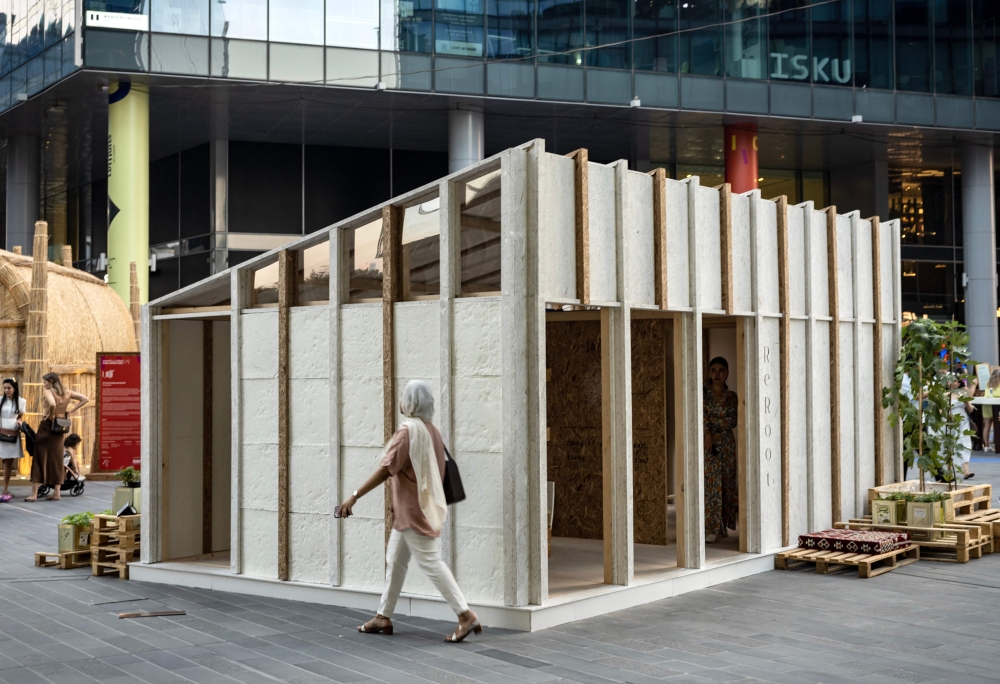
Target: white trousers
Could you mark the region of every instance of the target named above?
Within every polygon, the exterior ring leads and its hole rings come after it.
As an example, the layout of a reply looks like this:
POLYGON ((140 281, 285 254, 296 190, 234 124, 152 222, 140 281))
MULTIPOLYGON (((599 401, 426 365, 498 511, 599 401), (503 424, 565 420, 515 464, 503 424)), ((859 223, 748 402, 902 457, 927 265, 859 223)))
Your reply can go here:
POLYGON ((411 556, 415 558, 418 565, 435 586, 456 614, 460 615, 469 609, 464 597, 451 571, 441 558, 441 539, 422 535, 411 529, 401 531, 392 529, 386 552, 386 587, 382 596, 378 613, 387 618, 391 617, 403 586, 411 556))

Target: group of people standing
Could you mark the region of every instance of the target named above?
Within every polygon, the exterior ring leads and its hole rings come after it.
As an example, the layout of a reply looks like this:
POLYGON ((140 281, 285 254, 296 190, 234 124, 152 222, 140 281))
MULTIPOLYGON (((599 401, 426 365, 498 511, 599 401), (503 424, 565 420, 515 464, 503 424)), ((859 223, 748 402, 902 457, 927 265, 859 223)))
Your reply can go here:
MULTIPOLYGON (((24 501, 32 502, 37 501, 39 486, 50 485, 54 490, 47 500, 60 500, 60 488, 65 480, 67 468, 79 475, 79 468, 70 452, 70 465, 66 465, 66 450, 79 444, 80 438, 69 433, 69 417, 89 402, 88 397, 65 389, 58 375, 50 372, 43 376, 43 417, 35 433, 34 449, 31 470, 32 493, 24 501)), ((0 495, 0 502, 9 502, 12 498, 9 485, 14 466, 23 455, 21 432, 26 411, 26 400, 20 396, 18 383, 12 378, 3 379, 3 393, 0 399, 0 460, 3 470, 3 489, 0 495)))

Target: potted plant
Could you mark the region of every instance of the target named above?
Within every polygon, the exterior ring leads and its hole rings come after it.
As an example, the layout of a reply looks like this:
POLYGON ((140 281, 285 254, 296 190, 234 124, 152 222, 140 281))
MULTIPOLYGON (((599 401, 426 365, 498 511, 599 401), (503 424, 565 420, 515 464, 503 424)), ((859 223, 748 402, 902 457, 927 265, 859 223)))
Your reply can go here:
POLYGON ((58 549, 59 553, 81 550, 88 548, 90 544, 91 521, 93 520, 93 512, 83 512, 69 515, 63 518, 58 526, 58 549))
POLYGON ((123 483, 126 487, 136 488, 140 487, 140 472, 131 466, 120 469, 116 475, 123 483))
POLYGON ((907 517, 913 527, 929 527, 954 520, 954 512, 953 501, 950 494, 942 492, 932 492, 914 495, 911 500, 907 501, 907 517))
POLYGON ((141 490, 140 471, 131 466, 128 466, 118 471, 117 476, 121 481, 124 486, 116 488, 114 493, 112 508, 116 514, 126 504, 131 503, 137 512, 140 511, 141 501, 141 490))

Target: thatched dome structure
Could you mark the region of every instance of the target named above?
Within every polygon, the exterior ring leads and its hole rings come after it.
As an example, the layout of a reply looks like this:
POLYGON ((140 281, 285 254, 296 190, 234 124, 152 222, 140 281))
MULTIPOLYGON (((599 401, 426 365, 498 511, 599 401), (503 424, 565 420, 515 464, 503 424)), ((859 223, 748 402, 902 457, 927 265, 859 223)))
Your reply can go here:
MULTIPOLYGON (((80 270, 47 262, 46 306, 47 314, 47 367, 63 376, 64 385, 95 399, 95 371, 96 353, 100 351, 120 352, 137 350, 133 321, 128 307, 111 287, 98 278, 80 270)), ((26 346, 26 327, 32 283, 32 258, 0 250, 0 375, 17 379, 23 390, 26 346)), ((79 419, 74 415, 74 430, 83 437, 85 459, 89 462, 93 445, 95 412, 92 404, 81 410, 79 419)), ((33 399, 26 396, 30 408, 33 399)))

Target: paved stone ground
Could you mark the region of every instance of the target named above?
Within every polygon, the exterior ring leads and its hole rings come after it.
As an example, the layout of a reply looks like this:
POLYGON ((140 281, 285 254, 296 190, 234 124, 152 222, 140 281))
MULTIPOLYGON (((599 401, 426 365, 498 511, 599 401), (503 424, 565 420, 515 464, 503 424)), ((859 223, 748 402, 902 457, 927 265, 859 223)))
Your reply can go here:
MULTIPOLYGON (((1000 553, 963 566, 922 562, 867 581, 846 572, 826 577, 803 571, 771 572, 643 607, 532 634, 492 629, 458 647, 441 643, 451 624, 400 617, 393 637, 359 635, 354 627, 368 617, 357 611, 89 576, 88 570, 34 569, 32 552, 55 547, 55 522, 69 512, 104 510, 111 497, 111 484, 89 483, 84 497, 58 502, 0 504, 0 681, 15 683, 135 682, 290 683, 353 682, 467 682, 694 683, 729 682, 791 684, 868 682, 874 684, 1000 681, 1000 553), (186 609, 186 617, 118 620, 118 611, 186 609)), ((976 478, 1000 480, 1000 461, 975 463, 976 478)))

